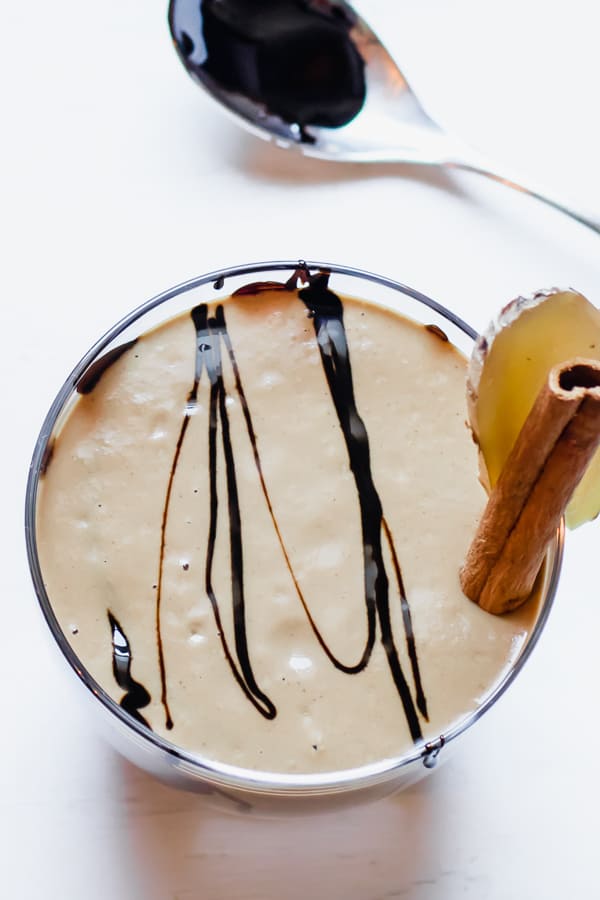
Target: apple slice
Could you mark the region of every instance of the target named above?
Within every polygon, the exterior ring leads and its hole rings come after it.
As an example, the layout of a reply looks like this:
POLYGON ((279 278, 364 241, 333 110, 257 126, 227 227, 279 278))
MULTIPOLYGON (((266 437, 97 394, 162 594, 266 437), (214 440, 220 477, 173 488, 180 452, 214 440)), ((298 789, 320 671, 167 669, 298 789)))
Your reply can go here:
MULTIPOLYGON (((467 384, 468 409, 471 427, 480 451, 480 477, 488 491, 493 487, 537 396, 551 369, 557 364, 576 357, 600 360, 600 312, 581 294, 571 289, 563 290, 554 288, 511 301, 477 342, 470 361, 467 384)), ((572 529, 596 517, 600 511, 600 451, 597 451, 566 510, 566 524, 572 529)))

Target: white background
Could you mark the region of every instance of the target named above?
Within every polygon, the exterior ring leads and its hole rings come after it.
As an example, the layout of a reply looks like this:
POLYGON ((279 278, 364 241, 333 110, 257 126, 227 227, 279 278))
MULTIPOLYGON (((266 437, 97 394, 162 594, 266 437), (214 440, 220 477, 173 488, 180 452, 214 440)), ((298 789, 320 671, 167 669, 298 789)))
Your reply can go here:
MULTIPOLYGON (((25 558, 22 522, 23 496, 29 458, 44 413, 68 371, 92 342, 122 314, 168 286, 217 267, 261 259, 310 257, 378 271, 428 292, 480 328, 510 296, 553 284, 574 285, 600 304, 600 238, 527 198, 473 176, 449 176, 412 167, 327 164, 302 159, 246 136, 187 78, 169 42, 164 0, 106 0, 92 4, 74 0, 4 3, 0 36, 3 135, 0 142, 2 251, 1 278, 2 500, 0 514, 4 574, 0 638, 1 712, 0 775, 0 896, 18 900, 146 900, 321 898, 430 900, 591 897, 597 895, 600 598, 597 577, 598 524, 569 535, 560 593, 544 637, 512 690, 474 730, 460 752, 425 782, 399 797, 341 815, 276 823, 224 817, 206 810, 199 798, 168 789, 135 770, 97 739, 84 713, 63 690, 63 671, 34 600, 25 558)), ((598 99, 600 77, 595 6, 590 0, 505 0, 501 3, 476 0, 363 0, 361 6, 434 114, 464 140, 564 190, 600 214, 598 99)))

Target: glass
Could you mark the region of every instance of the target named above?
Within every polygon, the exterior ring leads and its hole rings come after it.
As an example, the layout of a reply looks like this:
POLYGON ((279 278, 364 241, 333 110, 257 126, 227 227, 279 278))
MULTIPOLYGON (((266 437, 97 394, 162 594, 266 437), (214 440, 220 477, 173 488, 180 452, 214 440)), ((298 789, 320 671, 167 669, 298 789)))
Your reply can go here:
POLYGON ((216 302, 251 281, 287 281, 301 267, 330 272, 332 290, 396 311, 422 324, 439 326, 458 349, 469 356, 475 334, 472 328, 449 310, 410 287, 378 275, 343 266, 313 262, 286 261, 249 264, 207 274, 163 292, 124 317, 87 352, 68 377, 49 410, 35 446, 27 485, 25 522, 28 557, 37 598, 54 639, 75 676, 71 680, 94 707, 106 738, 128 759, 166 782, 210 796, 214 801, 240 811, 296 812, 349 804, 380 797, 412 784, 434 768, 439 758, 447 756, 448 748, 498 700, 520 671, 544 628, 556 590, 562 558, 563 528, 558 530, 541 577, 541 602, 537 621, 513 663, 480 705, 437 740, 418 746, 399 757, 343 771, 304 775, 282 775, 243 769, 202 758, 169 742, 127 714, 88 673, 70 645, 56 619, 44 585, 38 557, 36 537, 36 508, 39 480, 52 441, 77 396, 76 385, 101 356, 129 342, 156 325, 203 302, 216 302))

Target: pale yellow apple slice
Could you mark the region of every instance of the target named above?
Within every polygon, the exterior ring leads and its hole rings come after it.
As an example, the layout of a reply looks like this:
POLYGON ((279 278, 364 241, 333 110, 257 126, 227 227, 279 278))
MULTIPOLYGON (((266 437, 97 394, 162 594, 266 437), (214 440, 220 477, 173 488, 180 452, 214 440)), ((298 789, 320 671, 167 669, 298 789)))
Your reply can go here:
MULTIPOLYGON (((581 294, 573 290, 552 289, 538 292, 528 298, 518 297, 504 308, 497 319, 477 341, 469 366, 467 388, 470 424, 480 451, 480 477, 489 491, 496 483, 505 461, 542 385, 554 365, 576 357, 600 360, 600 312, 581 294)), ((600 511, 600 452, 598 450, 577 488, 566 511, 567 526, 573 528, 596 517, 600 511)))

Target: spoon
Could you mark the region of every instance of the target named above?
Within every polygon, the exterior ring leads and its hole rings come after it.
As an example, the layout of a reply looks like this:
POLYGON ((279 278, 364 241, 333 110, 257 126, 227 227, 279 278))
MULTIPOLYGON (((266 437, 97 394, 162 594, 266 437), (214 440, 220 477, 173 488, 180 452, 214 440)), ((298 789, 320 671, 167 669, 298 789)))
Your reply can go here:
POLYGON ((480 174, 543 202, 600 234, 600 219, 583 213, 546 189, 485 158, 447 133, 430 117, 385 47, 358 13, 344 0, 215 0, 169 0, 169 25, 176 51, 189 75, 251 132, 284 148, 294 148, 307 156, 342 162, 392 162, 460 169, 480 174))

